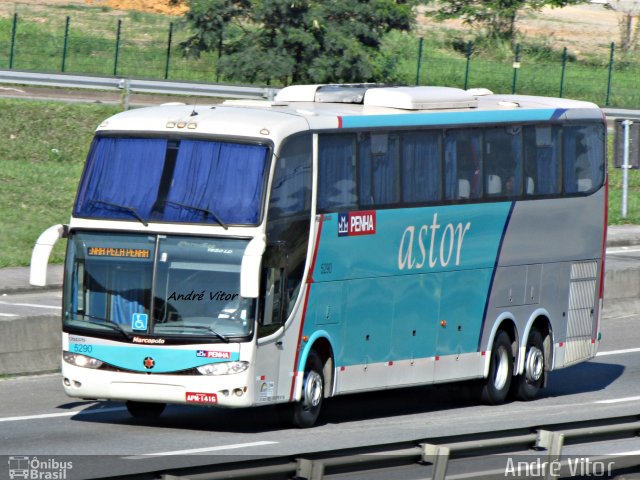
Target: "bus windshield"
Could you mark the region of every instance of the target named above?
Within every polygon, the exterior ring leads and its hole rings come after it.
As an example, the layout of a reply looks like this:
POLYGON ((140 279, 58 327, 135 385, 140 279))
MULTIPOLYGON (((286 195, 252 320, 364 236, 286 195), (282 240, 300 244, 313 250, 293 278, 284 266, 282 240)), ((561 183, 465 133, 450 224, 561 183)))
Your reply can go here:
POLYGON ((148 221, 163 221, 222 225, 255 225, 259 223, 268 161, 268 146, 191 139, 171 140, 164 138, 142 138, 97 136, 94 140, 88 158, 74 209, 74 216, 138 221, 146 225, 148 221))
POLYGON ((240 265, 248 240, 138 234, 77 232, 69 238, 66 269, 64 309, 64 326, 72 331, 91 330, 93 334, 106 333, 142 343, 154 343, 149 337, 196 337, 228 342, 230 337, 245 337, 252 333, 254 301, 240 297, 240 265))

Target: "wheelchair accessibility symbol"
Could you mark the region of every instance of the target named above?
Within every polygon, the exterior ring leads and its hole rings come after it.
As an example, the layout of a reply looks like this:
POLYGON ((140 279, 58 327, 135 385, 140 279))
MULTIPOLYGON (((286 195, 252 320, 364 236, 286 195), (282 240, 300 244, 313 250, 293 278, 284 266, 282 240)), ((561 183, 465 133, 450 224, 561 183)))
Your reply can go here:
POLYGON ((143 313, 134 313, 132 316, 132 330, 147 330, 148 324, 148 315, 143 313))

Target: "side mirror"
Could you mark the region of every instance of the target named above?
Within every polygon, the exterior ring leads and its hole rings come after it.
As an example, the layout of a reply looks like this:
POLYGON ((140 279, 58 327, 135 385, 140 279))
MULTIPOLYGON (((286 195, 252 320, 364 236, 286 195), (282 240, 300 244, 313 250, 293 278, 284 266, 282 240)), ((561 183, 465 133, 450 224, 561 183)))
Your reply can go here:
POLYGON ((248 243, 242 258, 240 277, 240 295, 245 298, 257 298, 259 295, 260 279, 261 265, 263 254, 266 248, 266 236, 263 234, 255 237, 248 243))
POLYGON ((31 285, 38 286, 46 286, 47 269, 49 257, 55 243, 61 238, 67 238, 68 229, 67 225, 58 224, 48 228, 39 236, 33 249, 30 265, 30 277, 29 281, 31 285))

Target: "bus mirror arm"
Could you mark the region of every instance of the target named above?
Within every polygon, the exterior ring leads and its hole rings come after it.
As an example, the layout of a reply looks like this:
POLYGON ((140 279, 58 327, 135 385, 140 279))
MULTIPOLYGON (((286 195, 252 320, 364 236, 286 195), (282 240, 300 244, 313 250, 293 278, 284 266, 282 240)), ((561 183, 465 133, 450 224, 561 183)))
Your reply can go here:
POLYGON ((66 238, 68 235, 68 225, 57 224, 48 228, 38 238, 32 252, 30 267, 30 273, 29 284, 36 286, 46 286, 47 280, 47 269, 49 257, 55 243, 61 238, 66 238))
POLYGON ((254 237, 248 244, 242 258, 240 277, 240 296, 246 298, 256 298, 259 296, 260 274, 262 258, 266 248, 266 236, 264 234, 254 237))

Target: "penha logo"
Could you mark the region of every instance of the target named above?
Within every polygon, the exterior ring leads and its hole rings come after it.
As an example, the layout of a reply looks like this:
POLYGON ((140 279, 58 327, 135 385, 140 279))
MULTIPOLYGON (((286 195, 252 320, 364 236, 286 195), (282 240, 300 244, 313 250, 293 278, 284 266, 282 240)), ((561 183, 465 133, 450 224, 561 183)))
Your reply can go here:
POLYGON ((371 235, 376 234, 376 210, 368 210, 370 211, 346 212, 342 212, 338 214, 338 236, 350 236, 371 235))

